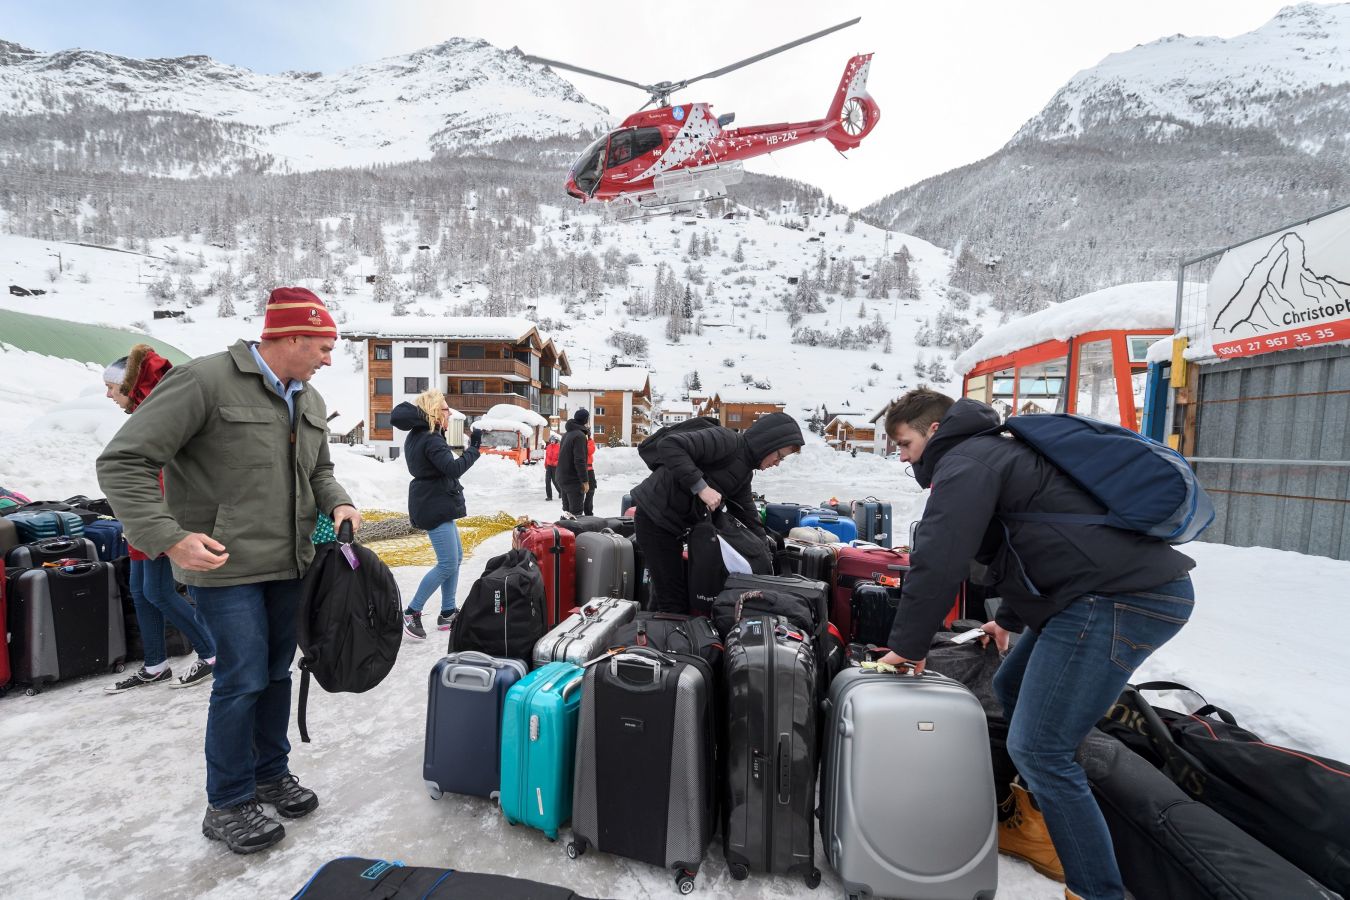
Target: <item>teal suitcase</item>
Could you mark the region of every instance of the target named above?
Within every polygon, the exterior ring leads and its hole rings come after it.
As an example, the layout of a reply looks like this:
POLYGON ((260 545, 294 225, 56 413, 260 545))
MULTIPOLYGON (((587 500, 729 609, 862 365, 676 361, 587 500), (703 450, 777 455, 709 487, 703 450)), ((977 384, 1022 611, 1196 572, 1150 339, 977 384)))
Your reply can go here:
POLYGON ((569 662, 551 662, 532 672, 511 687, 506 696, 502 725, 500 806, 508 822, 514 824, 522 823, 542 831, 551 840, 557 840, 559 828, 571 818, 574 756, 584 668, 569 662))

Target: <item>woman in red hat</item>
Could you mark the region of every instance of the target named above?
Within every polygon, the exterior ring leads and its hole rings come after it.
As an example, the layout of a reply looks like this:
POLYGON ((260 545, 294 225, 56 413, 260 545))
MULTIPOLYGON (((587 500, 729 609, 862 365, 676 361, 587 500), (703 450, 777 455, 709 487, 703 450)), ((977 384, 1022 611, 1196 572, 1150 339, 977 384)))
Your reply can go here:
MULTIPOLYGON (((209 631, 196 615, 195 609, 177 591, 169 558, 164 556, 153 559, 129 545, 131 593, 144 647, 145 661, 138 671, 104 690, 111 695, 138 687, 163 683, 175 688, 189 687, 207 682, 212 678, 216 649, 209 631), (167 618, 187 637, 199 656, 186 673, 174 682, 168 663, 165 632, 167 618)), ((129 415, 137 409, 173 365, 147 345, 139 344, 129 354, 106 367, 103 377, 107 396, 129 415)))

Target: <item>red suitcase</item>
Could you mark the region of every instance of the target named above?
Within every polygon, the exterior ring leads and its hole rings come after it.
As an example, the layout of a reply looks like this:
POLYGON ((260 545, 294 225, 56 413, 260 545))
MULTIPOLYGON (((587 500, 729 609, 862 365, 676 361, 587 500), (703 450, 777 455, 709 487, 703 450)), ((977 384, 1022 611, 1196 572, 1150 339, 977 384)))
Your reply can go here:
MULTIPOLYGON (((876 546, 838 545, 834 586, 831 597, 830 620, 844 636, 853 634, 851 606, 853 587, 860 582, 875 582, 891 587, 900 587, 910 567, 908 550, 883 548, 876 546)), ((961 599, 958 594, 952 608, 944 618, 944 627, 962 616, 961 599)))
POLYGON ((513 548, 529 550, 535 557, 544 581, 546 630, 550 630, 569 614, 576 605, 576 577, 575 534, 570 530, 548 523, 532 522, 516 526, 513 536, 513 548))

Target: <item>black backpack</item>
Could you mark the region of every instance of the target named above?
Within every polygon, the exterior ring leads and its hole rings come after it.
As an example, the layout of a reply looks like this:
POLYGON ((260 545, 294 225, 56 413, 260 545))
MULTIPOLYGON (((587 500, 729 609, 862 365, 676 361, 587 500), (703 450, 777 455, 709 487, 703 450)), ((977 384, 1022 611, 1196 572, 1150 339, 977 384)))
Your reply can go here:
POLYGON ((450 629, 449 652, 478 651, 494 656, 531 661, 535 643, 546 633, 544 581, 534 556, 528 549, 515 549, 488 560, 483 573, 473 585, 457 613, 450 629))
POLYGON ((301 678, 297 720, 302 742, 309 742, 306 721, 307 696, 311 675, 326 692, 363 693, 379 684, 394 665, 401 642, 403 628, 400 590, 390 570, 369 548, 352 543, 351 523, 344 521, 336 541, 315 546, 315 559, 302 581, 297 625, 301 678), (357 563, 356 569, 348 561, 348 552, 357 563))
MULTIPOLYGON (((721 543, 723 539, 749 563, 753 574, 773 575, 773 555, 764 539, 737 518, 722 509, 702 518, 689 529, 685 536, 688 552, 688 573, 689 607, 692 612, 702 615, 707 614, 713 602, 723 590, 729 573, 723 561, 721 543)), ((701 501, 696 501, 699 507, 704 508, 701 501)))
POLYGON ((658 446, 662 440, 673 434, 700 431, 708 428, 721 426, 718 419, 710 416, 692 418, 660 428, 642 441, 638 447, 639 456, 650 470, 655 470, 661 465, 658 446))

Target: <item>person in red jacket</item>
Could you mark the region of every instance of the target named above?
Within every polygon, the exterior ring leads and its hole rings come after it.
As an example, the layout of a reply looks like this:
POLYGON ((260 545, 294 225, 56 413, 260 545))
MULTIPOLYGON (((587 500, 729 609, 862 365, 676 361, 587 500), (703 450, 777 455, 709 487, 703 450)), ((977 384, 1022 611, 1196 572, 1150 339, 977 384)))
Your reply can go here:
MULTIPOLYGON (((554 479, 559 457, 559 437, 555 434, 549 437, 544 457, 545 471, 546 499, 552 501, 553 495, 554 479)), ((561 490, 558 494, 561 498, 561 490)))
MULTIPOLYGON (((178 689, 205 683, 212 679, 216 650, 211 634, 194 609, 176 590, 169 557, 163 556, 153 559, 130 545, 130 588, 137 622, 141 632, 145 657, 143 666, 130 676, 105 688, 107 694, 121 693, 137 687, 163 683, 178 689), (171 684, 172 672, 168 665, 165 630, 166 620, 171 621, 188 639, 199 655, 185 675, 171 684)), ((139 343, 128 354, 106 367, 103 377, 107 396, 131 416, 173 365, 147 345, 139 343)))
POLYGON ((588 488, 584 495, 583 504, 583 515, 594 516, 594 501, 596 490, 598 486, 594 468, 594 458, 596 446, 592 436, 588 434, 587 439, 586 475, 588 488))

